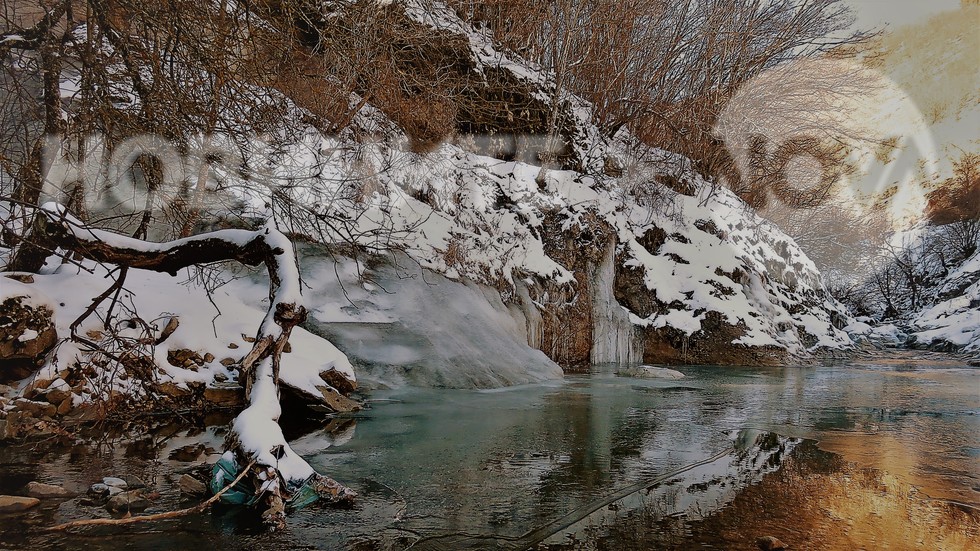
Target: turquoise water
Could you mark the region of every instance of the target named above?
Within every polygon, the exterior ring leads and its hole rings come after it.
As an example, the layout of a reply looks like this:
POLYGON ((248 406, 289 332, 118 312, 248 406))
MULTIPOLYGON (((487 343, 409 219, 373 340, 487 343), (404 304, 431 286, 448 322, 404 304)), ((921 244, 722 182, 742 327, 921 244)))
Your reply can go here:
MULTIPOLYGON (((249 515, 232 510, 155 524, 74 534, 43 534, 38 527, 102 513, 71 500, 47 505, 22 517, 0 517, 0 544, 93 548, 169 549, 176 545, 220 544, 225 548, 401 549, 406 548, 504 548, 547 539, 549 530, 560 532, 616 491, 660 482, 658 488, 679 487, 688 490, 656 494, 665 507, 721 508, 740 490, 779 465, 779 458, 803 438, 817 440, 846 459, 886 469, 934 497, 980 506, 980 473, 976 462, 980 445, 980 370, 953 363, 906 362, 795 368, 688 367, 682 380, 642 380, 617 376, 611 367, 552 383, 491 391, 404 389, 372 392, 367 410, 295 437, 291 445, 320 471, 354 488, 362 496, 352 510, 312 506, 290 517, 284 533, 263 534, 249 515), (765 431, 781 436, 761 448, 755 439, 765 431), (714 458, 688 471, 684 468, 714 458)), ((180 507, 174 484, 178 473, 221 447, 221 425, 191 430, 166 427, 135 443, 124 437, 66 448, 8 447, 1 451, 0 490, 9 494, 31 479, 62 483, 78 491, 105 474, 139 474, 162 492, 156 511, 180 507), (174 452, 198 445, 205 451, 193 459, 174 452)))

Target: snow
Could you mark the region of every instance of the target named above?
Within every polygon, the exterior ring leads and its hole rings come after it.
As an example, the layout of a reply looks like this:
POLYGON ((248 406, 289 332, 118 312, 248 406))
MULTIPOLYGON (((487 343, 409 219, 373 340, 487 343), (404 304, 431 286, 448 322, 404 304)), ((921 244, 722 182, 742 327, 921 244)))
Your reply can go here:
MULTIPOLYGON (((111 247, 151 253, 166 252, 196 242, 208 240, 220 240, 236 246, 243 247, 263 234, 270 245, 281 247, 290 242, 282 234, 271 227, 263 228, 259 233, 247 230, 231 229, 221 230, 166 242, 157 243, 144 241, 113 232, 90 228, 71 214, 59 203, 49 202, 41 205, 41 210, 47 212, 53 221, 64 221, 64 227, 78 240, 91 243, 101 242, 111 247)), ((285 275, 292 275, 294 271, 285 275)), ((291 244, 287 247, 291 249, 291 244)))
MULTIPOLYGON (((538 186, 540 167, 517 161, 504 161, 467 152, 448 143, 424 156, 381 147, 373 152, 385 158, 388 169, 374 176, 378 184, 372 204, 343 232, 313 231, 315 237, 328 243, 354 236, 364 247, 388 247, 406 252, 419 265, 452 279, 469 280, 499 288, 508 287, 516 294, 515 277, 561 285, 571 282, 574 274, 546 254, 546 236, 541 234, 543 221, 558 212, 565 231, 598 223, 611 226, 617 238, 623 266, 642 270, 647 287, 663 303, 683 303, 682 313, 665 312, 649 319, 633 319, 643 326, 671 326, 690 334, 699 330, 705 311, 721 312, 729 324, 746 326, 742 344, 773 345, 804 353, 802 332, 818 336, 818 347, 844 348, 851 343, 846 333, 830 325, 831 314, 846 316, 843 307, 827 295, 815 266, 785 233, 748 211, 744 204, 727 190, 714 188, 693 173, 688 175, 698 194, 691 198, 660 188, 659 204, 643 204, 626 191, 622 181, 599 174, 586 175, 568 170, 547 170, 543 187, 538 186), (671 236, 657 252, 640 245, 644 235, 656 226, 671 236), (791 305, 805 302, 813 318, 803 319, 791 305), (430 198, 425 202, 414 198, 423 191, 430 198), (791 332, 778 328, 787 322, 795 328, 791 332), (743 273, 739 282, 725 274, 743 273), (389 241, 379 244, 379 234, 389 241)), ((613 321, 620 307, 604 296, 601 311, 609 313, 597 343, 622 342, 598 354, 603 358, 631 358, 630 332, 613 321)), ((327 212, 342 213, 353 206, 329 202, 328 192, 318 186, 290 190, 302 204, 329 205, 327 212)), ((320 164, 316 171, 327 174, 338 168, 320 164)), ((607 276, 600 286, 608 289, 613 279, 607 276)), ((637 176, 638 180, 656 177, 656 173, 637 176)))
MULTIPOLYGON (((161 329, 172 315, 179 319, 179 326, 171 336, 153 350, 161 382, 171 381, 184 389, 190 383, 216 384, 215 376, 222 375, 234 381, 237 373, 220 364, 223 357, 238 359, 252 347, 245 337, 251 338, 265 317, 268 306, 268 288, 245 280, 235 280, 213 292, 210 299, 192 270, 184 270, 180 278, 143 270, 129 270, 121 302, 132 306, 141 317, 161 329), (188 348, 203 354, 210 351, 216 359, 195 371, 172 366, 167 361, 168 351, 188 348)), ((32 297, 47 296, 43 303, 52 305, 58 335, 70 336, 70 324, 110 283, 107 269, 86 261, 83 265, 95 273, 90 273, 72 265, 62 264, 47 275, 34 275, 35 283, 28 285, 10 281, 30 291, 32 297)), ((319 376, 320 371, 335 369, 351 380, 355 379, 354 370, 344 354, 327 341, 297 326, 290 337, 292 352, 282 355, 281 377, 283 381, 314 396, 321 396, 317 386, 327 386, 319 376)), ((83 356, 77 344, 67 341, 58 346, 52 359, 39 376, 51 378, 83 356)), ((92 316, 77 329, 80 335, 104 330, 98 316, 92 316)), ((116 380, 107 388, 138 393, 138 386, 129 381, 116 380)), ((87 396, 100 393, 94 384, 87 396)), ((6 279, 3 284, 4 293, 8 288, 6 279)))
MULTIPOLYGON (((922 344, 947 343, 972 351, 980 350, 980 280, 964 290, 963 294, 938 303, 917 314, 913 320, 914 336, 917 342, 922 344)), ((973 268, 976 263, 976 256, 964 265, 973 268)), ((961 269, 957 275, 964 275, 961 269)))
POLYGON ((286 481, 304 481, 315 473, 311 466, 292 450, 287 443, 278 422, 281 411, 278 392, 274 379, 271 355, 256 365, 256 377, 249 399, 250 405, 236 417, 232 424, 232 429, 237 436, 243 450, 250 454, 257 464, 275 467, 286 481), (275 453, 279 445, 282 453, 275 453))
POLYGON ((52 311, 55 311, 55 304, 53 300, 40 289, 33 285, 25 284, 6 276, 9 274, 4 274, 0 279, 0 303, 10 298, 23 297, 20 302, 25 306, 36 308, 46 308, 52 311))
POLYGON ((562 369, 536 348, 534 331, 541 318, 532 304, 519 300, 514 304, 505 304, 498 290, 477 283, 453 280, 417 266, 410 257, 400 253, 362 263, 349 258, 328 258, 314 248, 300 248, 306 290, 304 296, 310 312, 309 327, 339 347, 357 364, 359 385, 363 388, 414 386, 465 388, 493 388, 562 378, 562 369))
MULTIPOLYGON (((123 316, 114 323, 119 335, 138 341, 147 337, 139 323, 127 328, 125 315, 137 315, 159 329, 174 315, 180 320, 176 331, 162 343, 151 348, 158 372, 154 377, 185 387, 192 382, 216 385, 218 375, 231 380, 237 375, 217 361, 220 352, 234 346, 231 356, 236 361, 251 348, 246 337, 259 329, 256 340, 268 335, 278 337, 281 331, 268 304, 302 303, 299 272, 294 261, 292 243, 277 229, 267 225, 257 233, 238 230, 215 232, 240 245, 261 237, 280 255, 276 275, 280 283, 273 296, 268 297, 268 288, 249 283, 221 287, 209 298, 203 288, 192 283, 184 285, 171 276, 143 270, 129 270, 116 312, 123 316), (169 350, 190 349, 203 356, 209 350, 216 359, 195 370, 168 365, 169 350), (265 308, 253 306, 266 300, 265 308)), ((243 450, 261 465, 275 466, 287 481, 304 481, 315 471, 288 446, 277 422, 281 412, 271 355, 255 366, 256 374, 247 407, 232 424, 243 450)), ((44 275, 34 275, 34 284, 4 284, 4 292, 52 297, 60 306, 54 309, 56 325, 60 335, 69 335, 75 318, 108 284, 111 268, 87 261, 83 267, 63 263, 44 275)), ((330 388, 318 374, 332 368, 354 382, 354 370, 345 356, 329 343, 297 327, 291 333, 292 352, 283 354, 279 372, 283 382, 318 397, 322 388, 330 388)), ((138 400, 148 393, 142 382, 107 369, 90 378, 82 399, 107 399, 115 390, 138 400)), ((102 231, 77 228, 71 230, 81 239, 99 239, 127 249, 164 251, 199 239, 215 238, 213 234, 156 245, 102 231)), ((52 378, 86 356, 75 342, 67 341, 60 344, 36 377, 52 378)), ((104 330, 101 313, 91 316, 77 332, 97 341, 104 330)), ((61 207, 47 204, 47 210, 57 215, 61 207)), ((195 270, 187 269, 188 280, 194 280, 195 270)))
POLYGON ((623 368, 619 370, 618 374, 622 376, 652 379, 660 379, 677 380, 686 377, 682 372, 667 368, 648 365, 639 365, 639 366, 623 368))

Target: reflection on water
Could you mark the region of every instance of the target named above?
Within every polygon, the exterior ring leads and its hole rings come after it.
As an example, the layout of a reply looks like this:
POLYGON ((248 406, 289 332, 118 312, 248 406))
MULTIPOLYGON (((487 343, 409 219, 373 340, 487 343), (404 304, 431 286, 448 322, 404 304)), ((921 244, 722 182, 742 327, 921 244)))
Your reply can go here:
MULTIPOLYGON (((293 439, 293 446, 318 469, 354 487, 362 496, 352 511, 313 506, 289 518, 289 530, 279 534, 256 533, 248 516, 230 510, 178 521, 89 534, 41 534, 35 527, 100 513, 71 500, 16 517, 0 517, 0 545, 54 545, 67 548, 116 548, 123 544, 150 549, 212 542, 238 547, 390 549, 415 548, 517 548, 540 540, 557 549, 578 540, 604 542, 605 548, 632 548, 614 544, 631 521, 666 522, 663 529, 684 541, 737 549, 733 541, 712 539, 709 534, 726 533, 743 538, 766 526, 737 524, 734 518, 753 518, 763 524, 771 511, 793 511, 805 516, 815 534, 833 534, 843 518, 870 510, 873 495, 908 495, 911 484, 929 496, 980 506, 980 474, 976 465, 980 441, 980 371, 959 365, 880 364, 807 368, 685 368, 688 378, 676 381, 618 378, 610 368, 567 378, 564 382, 492 391, 406 389, 373 393, 369 410, 293 439), (849 484, 868 467, 876 468, 884 486, 849 484), (743 429, 772 432, 783 436, 771 442, 743 429), (841 455, 820 454, 805 438, 841 455), (617 490, 640 488, 610 503, 617 490), (794 476, 811 484, 790 483, 794 476)), ((131 473, 152 481, 162 494, 157 510, 180 506, 174 483, 180 471, 222 446, 220 427, 189 433, 166 429, 140 441, 37 451, 9 447, 0 450, 0 492, 11 493, 31 479, 64 483, 77 491, 106 474, 131 473)), ((906 509, 880 510, 894 519, 911 518, 935 538, 948 518, 953 536, 977 516, 951 517, 931 513, 932 502, 915 495, 906 509)), ((867 547, 874 533, 855 531, 867 547)), ((778 530, 774 523, 769 531, 790 543, 778 530)), ((809 547, 832 548, 809 540, 809 547)))
POLYGON ((948 502, 924 499, 916 490, 892 476, 876 469, 857 467, 840 456, 819 449, 814 441, 806 440, 793 448, 776 471, 762 477, 758 483, 740 489, 732 501, 706 513, 695 510, 678 510, 657 500, 648 500, 607 522, 591 523, 540 549, 556 551, 643 549, 690 549, 694 541, 700 549, 755 550, 757 538, 773 535, 794 549, 890 549, 897 550, 930 549, 957 550, 975 549, 980 537, 980 513, 948 502))

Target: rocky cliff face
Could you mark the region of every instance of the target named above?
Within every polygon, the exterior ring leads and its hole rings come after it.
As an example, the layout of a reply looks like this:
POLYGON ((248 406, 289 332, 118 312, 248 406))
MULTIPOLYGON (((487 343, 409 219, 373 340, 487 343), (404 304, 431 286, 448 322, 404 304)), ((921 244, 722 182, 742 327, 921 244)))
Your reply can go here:
MULTIPOLYGON (((423 268, 465 285, 480 284, 500 294, 497 309, 520 308, 525 327, 520 340, 564 367, 578 367, 596 363, 773 363, 820 350, 849 347, 850 339, 840 328, 848 323, 846 310, 826 293, 815 266, 789 237, 756 215, 733 194, 703 180, 683 157, 642 146, 624 130, 609 138, 590 122, 590 105, 556 87, 548 73, 503 52, 444 6, 407 2, 386 6, 386 17, 397 17, 402 34, 415 37, 454 61, 448 82, 465 82, 466 93, 446 96, 456 102, 453 134, 422 152, 395 144, 417 142, 392 106, 368 96, 353 120, 356 131, 326 140, 333 151, 354 151, 364 147, 354 136, 379 133, 369 152, 379 170, 371 173, 371 197, 357 206, 369 213, 353 223, 355 235, 386 235, 385 247, 400 250, 423 268), (544 165, 540 157, 502 153, 466 133, 477 131, 495 135, 504 133, 551 132, 560 139, 562 154, 544 165)), ((345 159, 343 152, 316 168, 319 174, 330 174, 332 161, 353 164, 366 156, 362 152, 345 159)), ((313 238, 327 243, 345 236, 320 230, 313 238)), ((303 192, 302 201, 323 203, 315 190, 303 192)), ((339 7, 336 17, 323 24, 334 25, 350 15, 339 7)), ((325 329, 345 348, 340 330, 325 329)), ((327 213, 347 208, 334 204, 327 213)), ((371 237, 361 244, 376 246, 371 237)))

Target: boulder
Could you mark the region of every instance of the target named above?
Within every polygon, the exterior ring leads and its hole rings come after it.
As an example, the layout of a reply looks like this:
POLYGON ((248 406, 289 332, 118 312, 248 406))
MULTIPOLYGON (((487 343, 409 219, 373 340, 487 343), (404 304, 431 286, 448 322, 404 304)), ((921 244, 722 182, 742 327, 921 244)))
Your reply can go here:
POLYGON ((61 416, 67 415, 71 411, 73 404, 73 400, 69 397, 62 401, 58 406, 56 413, 61 416))
POLYGON ((73 497, 75 494, 60 486, 42 483, 35 481, 31 481, 25 488, 27 495, 36 498, 64 498, 73 497))
POLYGON ((51 404, 59 405, 72 394, 70 388, 66 385, 55 388, 49 388, 44 395, 44 399, 51 404))
POLYGON ((189 369, 203 365, 204 361, 200 354, 195 351, 187 349, 170 349, 168 353, 167 359, 170 364, 174 366, 189 369))
POLYGON ((0 495, 0 513, 12 513, 24 511, 34 507, 41 503, 38 498, 31 497, 11 496, 7 495, 0 495))
POLYGON ((157 385, 157 390, 161 393, 172 398, 182 398, 192 394, 191 390, 178 386, 175 382, 168 381, 157 385))
POLYGON ((361 409, 360 403, 347 397, 328 387, 316 387, 321 391, 323 398, 323 402, 335 412, 350 412, 357 411, 361 409))

